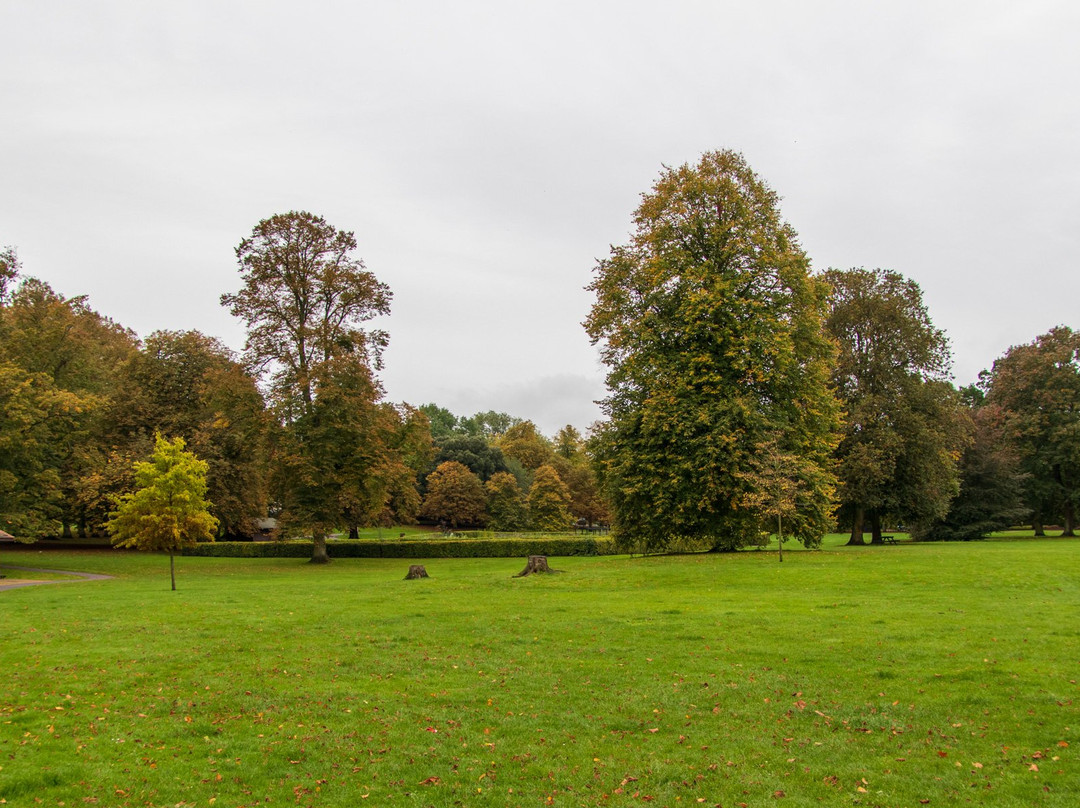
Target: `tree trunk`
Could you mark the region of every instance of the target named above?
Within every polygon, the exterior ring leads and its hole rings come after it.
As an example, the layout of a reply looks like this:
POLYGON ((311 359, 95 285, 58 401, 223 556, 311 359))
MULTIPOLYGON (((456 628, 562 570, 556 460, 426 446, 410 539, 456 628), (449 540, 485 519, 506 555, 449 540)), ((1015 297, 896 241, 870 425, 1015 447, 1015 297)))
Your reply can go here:
POLYGON ((1032 527, 1035 537, 1045 537, 1045 532, 1040 514, 1036 513, 1032 518, 1032 527))
POLYGON ((424 565, 410 565, 408 572, 404 580, 413 580, 423 578, 429 578, 429 576, 424 565))
POLYGON ((778 519, 778 540, 779 562, 783 563, 783 544, 782 521, 782 516, 778 513, 777 517, 778 519))
POLYGON ((351 540, 355 540, 359 539, 358 528, 357 526, 350 526, 349 529, 348 538, 351 540))
POLYGON ((1068 500, 1065 504, 1064 518, 1065 517, 1063 537, 1075 537, 1075 509, 1072 501, 1068 500))
POLYGON ((530 555, 528 558, 527 564, 524 570, 513 577, 524 577, 532 574, 553 573, 560 572, 550 568, 546 556, 530 555))
POLYGON ((68 539, 72 538, 71 526, 65 518, 62 523, 62 531, 61 535, 63 539, 68 539))
POLYGON ((872 532, 871 544, 879 545, 883 544, 880 515, 876 510, 871 515, 871 534, 872 532))
POLYGON ((320 533, 313 536, 313 553, 309 563, 316 564, 326 564, 331 561, 327 553, 327 547, 325 534, 320 533))
POLYGON ((174 552, 170 549, 170 565, 171 587, 172 591, 176 591, 175 570, 174 556, 174 552))
POLYGON ((849 541, 846 546, 860 546, 865 544, 863 537, 863 533, 864 511, 862 507, 857 507, 853 516, 853 522, 849 541))

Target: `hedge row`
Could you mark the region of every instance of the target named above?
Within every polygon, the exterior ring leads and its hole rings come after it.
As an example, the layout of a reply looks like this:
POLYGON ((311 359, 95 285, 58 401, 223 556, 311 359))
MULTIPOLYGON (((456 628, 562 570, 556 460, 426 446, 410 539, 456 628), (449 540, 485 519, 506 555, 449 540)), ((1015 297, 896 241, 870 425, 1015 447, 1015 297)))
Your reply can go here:
MULTIPOLYGON (((511 558, 531 555, 560 556, 591 556, 616 554, 617 550, 612 537, 572 537, 498 538, 476 540, 458 539, 395 541, 328 541, 328 555, 332 558, 511 558)), ((284 557, 293 558, 309 558, 312 553, 312 543, 308 541, 268 542, 207 542, 184 550, 183 555, 190 556, 256 558, 284 557)))

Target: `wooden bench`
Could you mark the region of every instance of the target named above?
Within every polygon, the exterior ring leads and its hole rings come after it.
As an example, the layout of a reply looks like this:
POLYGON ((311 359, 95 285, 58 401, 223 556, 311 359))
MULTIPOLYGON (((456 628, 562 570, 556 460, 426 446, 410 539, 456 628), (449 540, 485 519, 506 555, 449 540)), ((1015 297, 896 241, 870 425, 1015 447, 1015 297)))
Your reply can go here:
POLYGON ((890 536, 882 535, 882 542, 885 544, 896 544, 896 540, 894 536, 888 535, 890 536))

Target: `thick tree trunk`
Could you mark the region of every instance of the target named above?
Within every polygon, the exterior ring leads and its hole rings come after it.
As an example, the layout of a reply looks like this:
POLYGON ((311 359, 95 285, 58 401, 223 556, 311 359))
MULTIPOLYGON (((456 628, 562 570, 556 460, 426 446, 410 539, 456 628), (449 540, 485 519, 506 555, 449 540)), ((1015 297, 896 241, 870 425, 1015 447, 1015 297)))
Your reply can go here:
POLYGON ((428 578, 429 576, 424 565, 410 565, 407 575, 406 575, 405 580, 413 580, 423 578, 428 578))
POLYGON ((350 526, 348 536, 349 540, 355 540, 359 538, 358 530, 358 526, 350 526))
POLYGON ((1035 537, 1045 537, 1045 532, 1041 516, 1040 514, 1036 513, 1032 518, 1032 527, 1035 537))
POLYGON ((326 564, 331 561, 327 553, 326 534, 318 534, 313 536, 313 552, 309 563, 316 564, 326 564))
POLYGON ((883 540, 882 533, 880 516, 878 512, 874 511, 871 515, 871 534, 872 532, 871 544, 884 544, 883 540))
POLYGON ((1061 535, 1064 537, 1075 537, 1075 511, 1074 504, 1070 501, 1066 501, 1065 506, 1064 518, 1065 516, 1064 530, 1061 535))
POLYGON ((62 538, 68 539, 72 538, 71 526, 65 518, 62 524, 62 538))
POLYGON ((553 573, 557 573, 558 571, 550 568, 546 556, 530 555, 528 558, 527 564, 524 570, 513 577, 524 577, 532 574, 553 573))
POLYGON ((171 587, 172 591, 176 591, 175 570, 174 556, 174 552, 170 550, 170 565, 171 587))
POLYGON ((863 534, 864 512, 863 508, 859 507, 855 511, 853 518, 852 527, 848 546, 857 545, 864 545, 863 534))

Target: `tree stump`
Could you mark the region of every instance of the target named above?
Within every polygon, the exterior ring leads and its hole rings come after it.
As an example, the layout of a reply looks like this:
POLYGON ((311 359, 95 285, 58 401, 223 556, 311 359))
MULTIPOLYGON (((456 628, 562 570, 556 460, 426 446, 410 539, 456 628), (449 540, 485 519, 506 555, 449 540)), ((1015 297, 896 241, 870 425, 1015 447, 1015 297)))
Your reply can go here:
POLYGON ((549 567, 546 556, 530 555, 528 558, 527 564, 524 570, 513 577, 524 577, 533 574, 554 574, 560 572, 549 567))
POLYGON ((404 580, 411 580, 423 578, 429 578, 424 565, 410 565, 408 572, 404 580))

